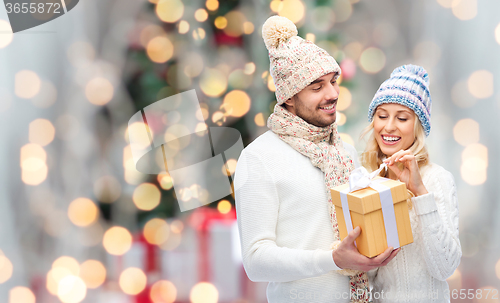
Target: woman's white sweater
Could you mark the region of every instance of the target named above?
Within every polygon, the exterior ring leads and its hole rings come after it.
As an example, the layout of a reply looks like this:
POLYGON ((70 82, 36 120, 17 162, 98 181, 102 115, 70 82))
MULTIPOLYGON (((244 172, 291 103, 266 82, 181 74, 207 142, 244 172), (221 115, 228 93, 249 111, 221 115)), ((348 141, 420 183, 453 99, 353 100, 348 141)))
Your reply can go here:
POLYGON ((403 247, 396 257, 386 266, 370 272, 370 284, 373 285, 372 296, 375 302, 449 302, 449 289, 446 279, 453 274, 460 262, 462 253, 459 238, 459 219, 457 193, 453 175, 437 164, 431 164, 421 169, 421 173, 424 185, 429 193, 412 199, 413 208, 409 210, 414 242, 403 247))

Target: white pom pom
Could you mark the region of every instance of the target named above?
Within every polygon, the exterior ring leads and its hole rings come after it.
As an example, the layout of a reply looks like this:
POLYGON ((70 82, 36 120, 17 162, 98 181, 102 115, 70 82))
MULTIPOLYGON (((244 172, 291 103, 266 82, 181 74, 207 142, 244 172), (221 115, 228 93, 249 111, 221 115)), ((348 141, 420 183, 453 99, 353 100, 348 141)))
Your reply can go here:
POLYGON ((285 17, 277 16, 273 16, 268 18, 264 24, 262 30, 262 35, 266 46, 268 50, 273 47, 275 48, 281 43, 286 41, 290 38, 297 35, 298 33, 297 29, 294 23, 285 17))

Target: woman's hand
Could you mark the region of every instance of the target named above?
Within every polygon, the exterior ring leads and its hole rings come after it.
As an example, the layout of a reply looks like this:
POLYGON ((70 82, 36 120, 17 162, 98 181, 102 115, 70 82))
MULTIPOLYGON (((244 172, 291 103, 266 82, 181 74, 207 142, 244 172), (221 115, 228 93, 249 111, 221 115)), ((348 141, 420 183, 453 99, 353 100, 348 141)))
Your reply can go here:
POLYGON ((407 188, 411 191, 417 196, 423 195, 428 193, 422 181, 417 162, 414 156, 410 150, 400 150, 384 161, 388 166, 391 171, 395 173, 398 179, 406 184, 407 188), (396 163, 401 162, 404 166, 403 170, 400 170, 396 163))

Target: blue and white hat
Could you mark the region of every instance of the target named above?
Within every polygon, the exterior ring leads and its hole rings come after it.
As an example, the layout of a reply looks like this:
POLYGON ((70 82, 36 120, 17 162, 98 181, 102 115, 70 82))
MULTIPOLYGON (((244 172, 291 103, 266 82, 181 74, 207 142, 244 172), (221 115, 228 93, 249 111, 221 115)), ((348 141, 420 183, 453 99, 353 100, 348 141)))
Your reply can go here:
POLYGON ((390 78, 383 82, 373 98, 369 107, 368 116, 369 122, 371 122, 377 107, 381 104, 388 103, 395 103, 403 105, 413 110, 418 117, 424 129, 426 136, 429 136, 431 125, 430 121, 431 115, 431 98, 429 88, 429 78, 425 69, 419 66, 409 64, 398 67, 392 72, 390 78))

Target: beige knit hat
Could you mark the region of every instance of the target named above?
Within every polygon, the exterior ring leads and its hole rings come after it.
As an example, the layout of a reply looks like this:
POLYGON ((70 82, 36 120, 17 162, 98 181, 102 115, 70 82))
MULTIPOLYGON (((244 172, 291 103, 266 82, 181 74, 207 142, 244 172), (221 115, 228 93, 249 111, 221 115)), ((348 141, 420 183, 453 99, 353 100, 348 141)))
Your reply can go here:
POLYGON ((294 23, 285 17, 277 16, 272 16, 265 21, 262 30, 262 35, 266 46, 269 52, 270 66, 270 71, 276 87, 276 93, 277 103, 281 104, 298 93, 315 80, 324 75, 333 72, 341 73, 340 68, 335 59, 324 50, 313 43, 298 36, 298 32, 294 23))

